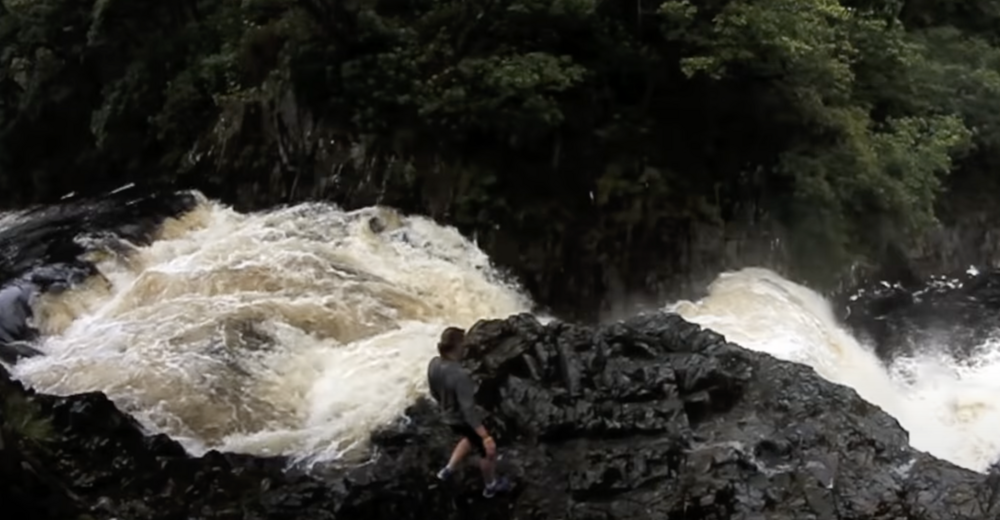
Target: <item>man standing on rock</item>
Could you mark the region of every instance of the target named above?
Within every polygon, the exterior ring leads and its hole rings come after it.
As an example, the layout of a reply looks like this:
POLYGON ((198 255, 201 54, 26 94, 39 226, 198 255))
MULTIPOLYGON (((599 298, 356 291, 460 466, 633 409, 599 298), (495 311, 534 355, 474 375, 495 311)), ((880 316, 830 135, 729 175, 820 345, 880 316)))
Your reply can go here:
POLYGON ((438 344, 439 356, 432 359, 428 367, 428 381, 431 394, 440 406, 444 422, 456 433, 463 436, 454 449, 449 462, 437 475, 440 480, 447 480, 474 446, 481 457, 480 465, 485 485, 483 497, 492 498, 498 492, 504 492, 510 489, 510 482, 505 478, 496 478, 496 444, 484 426, 475 406, 475 384, 460 362, 465 352, 465 333, 461 328, 449 327, 443 331, 438 344))

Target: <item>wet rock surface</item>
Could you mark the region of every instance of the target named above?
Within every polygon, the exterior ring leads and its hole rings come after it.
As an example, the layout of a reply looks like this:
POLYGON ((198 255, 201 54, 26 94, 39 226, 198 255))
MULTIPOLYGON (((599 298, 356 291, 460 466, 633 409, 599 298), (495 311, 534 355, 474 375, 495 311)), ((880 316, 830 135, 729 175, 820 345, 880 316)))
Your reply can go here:
POLYGON ((0 452, 0 501, 16 518, 171 519, 577 519, 923 519, 994 518, 999 511, 990 505, 993 479, 912 450, 898 422, 845 387, 824 381, 809 368, 741 348, 674 315, 650 314, 598 328, 554 322, 544 326, 528 315, 478 323, 470 332, 471 346, 466 362, 479 384, 477 400, 487 412, 503 458, 502 467, 518 484, 511 493, 483 499, 477 470, 472 460, 451 482, 439 483, 433 475, 445 462, 455 438, 439 423, 433 406, 424 399, 414 404, 403 419, 372 435, 374 460, 358 467, 287 470, 285 460, 215 453, 193 459, 166 436, 146 436, 135 422, 99 393, 60 397, 32 394, 0 371, 0 391, 5 402, 17 399, 33 402, 52 427, 49 438, 30 441, 12 413, 3 415, 4 444, 0 452))
POLYGON ((947 353, 959 361, 976 356, 976 349, 991 339, 1000 339, 1000 269, 982 270, 971 269, 963 271, 900 283, 880 281, 862 286, 838 298, 845 311, 845 322, 858 335, 874 345, 880 357, 887 361, 900 356, 911 356, 927 351, 947 353))
POLYGON ((156 235, 165 218, 178 216, 196 207, 198 200, 195 195, 187 191, 163 192, 133 188, 102 196, 68 201, 62 204, 41 206, 21 211, 0 228, 0 279, 4 285, 21 277, 48 288, 51 284, 71 284, 93 274, 93 266, 79 257, 96 245, 114 249, 148 244, 156 235))

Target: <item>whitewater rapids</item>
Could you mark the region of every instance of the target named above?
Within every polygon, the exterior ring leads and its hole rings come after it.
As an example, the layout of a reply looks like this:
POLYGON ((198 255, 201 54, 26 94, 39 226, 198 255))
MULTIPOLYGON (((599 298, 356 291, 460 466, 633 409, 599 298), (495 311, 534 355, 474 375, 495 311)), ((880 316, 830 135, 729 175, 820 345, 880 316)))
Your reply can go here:
POLYGON ((898 358, 887 368, 869 346, 861 344, 837 322, 829 302, 816 292, 787 280, 766 269, 749 268, 720 275, 709 288, 708 296, 698 302, 682 301, 668 305, 665 309, 726 336, 728 340, 750 349, 768 353, 778 358, 808 365, 826 379, 852 388, 864 399, 892 415, 909 434, 911 446, 968 469, 983 472, 1000 454, 1000 343, 991 340, 980 346, 977 355, 961 362, 940 353, 949 351, 940 345, 921 345, 919 356, 898 358))
MULTIPOLYGON (((399 417, 406 407, 426 391, 425 371, 440 332, 446 325, 471 326, 476 320, 529 311, 532 303, 518 287, 503 280, 480 249, 455 230, 421 217, 404 217, 385 207, 346 212, 326 204, 308 204, 245 215, 203 197, 194 211, 166 222, 151 246, 139 247, 95 243, 94 261, 103 275, 61 295, 46 295, 35 302, 37 322, 45 336, 39 347, 47 356, 24 360, 12 369, 15 376, 41 391, 56 394, 102 391, 151 430, 169 434, 195 454, 209 449, 265 455, 284 455, 311 462, 362 456, 370 431, 399 417)), ((762 268, 721 274, 703 300, 671 303, 664 308, 721 333, 742 346, 813 367, 822 377, 854 388, 864 398, 892 414, 909 431, 912 446, 979 472, 1000 454, 1000 347, 988 342, 974 359, 961 362, 934 356, 947 350, 927 346, 924 357, 896 360, 890 368, 837 324, 828 302, 818 294, 762 268)))
POLYGON ((102 391, 151 430, 169 433, 194 454, 210 449, 266 455, 287 455, 312 462, 360 455, 371 430, 396 418, 425 390, 427 361, 436 353, 436 341, 444 326, 469 327, 481 318, 503 317, 530 309, 530 301, 515 286, 504 283, 490 265, 486 256, 453 228, 440 227, 424 217, 403 217, 384 207, 345 212, 326 204, 307 204, 255 214, 244 214, 204 199, 194 211, 164 224, 157 240, 126 255, 99 253, 95 259, 102 276, 59 296, 44 295, 36 304, 37 325, 46 336, 39 348, 48 355, 23 361, 14 368, 14 375, 39 390, 56 394, 102 391))

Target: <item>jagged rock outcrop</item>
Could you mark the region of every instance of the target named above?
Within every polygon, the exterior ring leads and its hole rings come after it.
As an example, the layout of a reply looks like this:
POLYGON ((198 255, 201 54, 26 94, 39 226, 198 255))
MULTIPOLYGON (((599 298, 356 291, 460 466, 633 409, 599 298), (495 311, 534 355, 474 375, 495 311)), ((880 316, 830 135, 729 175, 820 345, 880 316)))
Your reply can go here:
POLYGON ((31 453, 43 450, 48 431, 39 431, 39 425, 44 427, 48 424, 41 417, 32 400, 27 397, 20 386, 10 381, 9 376, 4 367, 0 364, 0 499, 11 518, 58 518, 75 519, 87 508, 58 478, 53 478, 48 468, 33 457, 31 453))
POLYGON ((80 258, 88 249, 85 240, 105 240, 107 246, 114 248, 127 243, 136 246, 147 244, 155 237, 164 219, 179 216, 193 209, 198 203, 197 195, 187 191, 165 192, 139 188, 129 188, 99 197, 72 199, 60 204, 34 207, 20 211, 0 228, 0 283, 5 284, 18 277, 31 275, 31 280, 40 284, 71 284, 93 274, 93 266, 80 258))
POLYGON ((961 360, 973 355, 978 347, 1000 328, 1000 269, 971 270, 902 283, 878 282, 868 284, 840 297, 845 309, 845 321, 856 334, 869 340, 875 347, 881 359, 888 361, 898 356, 914 355, 922 348, 932 345, 937 352, 946 349, 950 355, 961 360))
MULTIPOLYGON (((504 458, 504 470, 516 477, 516 490, 490 500, 482 498, 476 469, 471 463, 454 482, 440 483, 433 477, 455 441, 438 421, 433 406, 423 400, 413 405, 399 422, 372 435, 375 461, 355 468, 319 468, 310 473, 283 470, 285 461, 214 453, 190 459, 176 443, 163 436, 144 436, 137 424, 99 393, 65 397, 31 395, 41 415, 50 419, 54 436, 41 447, 6 438, 0 457, 0 482, 22 482, 25 465, 47 475, 47 487, 0 486, 0 504, 66 503, 95 519, 338 519, 342 520, 575 519, 923 519, 991 518, 989 478, 910 449, 906 433, 891 416, 859 398, 853 390, 824 381, 809 368, 743 349, 674 315, 649 314, 604 327, 590 327, 556 322, 545 325, 526 315, 478 323, 470 332, 471 347, 466 362, 479 382, 478 401, 487 410, 504 458)), ((4 399, 29 394, 2 372, 0 386, 4 399)), ((35 509, 10 518, 57 518, 35 509)))

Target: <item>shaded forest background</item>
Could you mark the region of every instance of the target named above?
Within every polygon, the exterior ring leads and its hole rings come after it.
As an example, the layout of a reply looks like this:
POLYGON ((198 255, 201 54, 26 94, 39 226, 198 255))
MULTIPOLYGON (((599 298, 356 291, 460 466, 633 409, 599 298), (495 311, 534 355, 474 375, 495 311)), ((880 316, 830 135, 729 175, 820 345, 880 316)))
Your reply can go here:
POLYGON ((0 0, 0 202, 9 206, 50 202, 69 192, 96 192, 130 182, 194 187, 246 210, 309 199, 329 199, 348 207, 378 203, 433 216, 475 237, 499 264, 515 271, 538 300, 563 313, 592 316, 623 299, 656 300, 739 262, 773 265, 817 287, 831 287, 854 267, 871 270, 923 254, 944 227, 979 227, 965 242, 982 243, 992 231, 1000 188, 996 172, 1000 157, 1000 3, 984 0, 174 0, 0 0))

